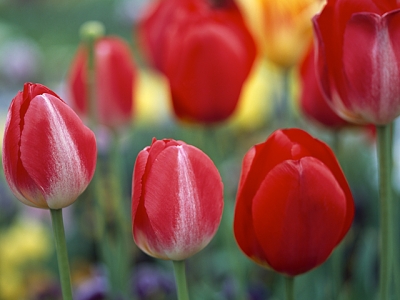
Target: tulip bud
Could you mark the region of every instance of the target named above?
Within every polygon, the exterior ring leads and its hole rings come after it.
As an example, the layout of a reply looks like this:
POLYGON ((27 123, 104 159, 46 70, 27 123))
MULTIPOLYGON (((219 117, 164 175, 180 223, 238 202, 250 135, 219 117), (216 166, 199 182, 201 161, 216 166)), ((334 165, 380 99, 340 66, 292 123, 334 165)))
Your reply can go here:
POLYGON ((222 216, 223 204, 223 185, 218 170, 208 156, 198 149, 181 141, 169 140, 154 140, 151 145, 140 152, 137 158, 133 174, 132 205, 132 215, 133 237, 139 248, 149 255, 160 259, 182 260, 193 255, 204 248, 211 240, 218 228, 222 216))
POLYGON ((385 125, 390 123, 400 115, 400 58, 398 54, 400 49, 399 37, 400 3, 396 1, 384 1, 378 2, 374 0, 359 1, 355 0, 343 1, 334 0, 328 1, 322 12, 313 18, 314 30, 316 35, 318 60, 318 78, 324 95, 336 112, 342 117, 350 122, 358 124, 366 124, 385 125))
MULTIPOLYGON (((133 90, 135 85, 136 75, 136 68, 132 59, 129 47, 123 40, 117 37, 104 37, 97 40, 94 47, 95 59, 95 64, 96 102, 94 105, 95 115, 99 123, 114 129, 130 123, 132 119, 134 109, 133 102, 133 90)), ((91 113, 87 90, 88 86, 87 64, 88 58, 88 50, 86 45, 81 45, 76 54, 71 66, 68 81, 70 96, 71 107, 83 118, 88 118, 91 113)))
POLYGON ((92 178, 95 170, 97 149, 94 133, 86 127, 72 109, 52 91, 40 84, 26 83, 23 90, 19 92, 12 101, 8 112, 3 143, 3 154, 2 159, 6 179, 13 193, 21 202, 30 206, 41 208, 59 209, 71 205, 85 189, 92 178))
POLYGON ((294 276, 308 271, 322 264, 344 237, 351 226, 354 214, 354 204, 350 189, 341 169, 333 153, 326 144, 313 138, 307 133, 299 129, 289 129, 275 131, 266 141, 251 148, 244 158, 242 172, 238 189, 234 220, 234 232, 238 245, 245 254, 259 264, 290 276, 294 276))
POLYGON ((233 1, 219 1, 213 6, 209 1, 195 0, 170 0, 159 1, 143 19, 139 28, 140 36, 147 55, 154 66, 164 73, 168 79, 173 107, 176 116, 181 120, 192 122, 211 123, 223 121, 232 115, 237 106, 243 85, 251 70, 256 54, 256 48, 255 43, 245 24, 238 7, 233 1))

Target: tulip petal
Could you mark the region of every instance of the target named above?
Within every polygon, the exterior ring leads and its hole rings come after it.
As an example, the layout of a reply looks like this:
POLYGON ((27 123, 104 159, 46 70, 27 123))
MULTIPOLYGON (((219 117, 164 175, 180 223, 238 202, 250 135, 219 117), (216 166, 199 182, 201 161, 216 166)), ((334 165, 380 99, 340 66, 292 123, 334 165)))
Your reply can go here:
POLYGON ((242 45, 235 32, 221 24, 205 19, 195 26, 192 24, 187 27, 182 26, 181 30, 178 34, 184 38, 171 49, 166 66, 166 73, 169 78, 174 110, 178 116, 184 119, 191 119, 193 115, 199 121, 211 122, 225 119, 233 112, 237 105, 243 84, 251 69, 251 63, 249 64, 247 49, 242 45))
POLYGON ((146 59, 150 61, 153 66, 161 72, 165 72, 165 57, 168 50, 166 46, 167 36, 174 30, 175 14, 187 14, 186 10, 182 8, 179 2, 171 0, 169 1, 159 1, 150 3, 148 8, 142 16, 138 24, 138 38, 140 42, 138 44, 143 48, 146 59), (165 30, 165 23, 169 26, 167 33, 165 30))
POLYGON ((299 129, 292 129, 288 130, 283 130, 285 134, 292 142, 305 145, 309 145, 307 149, 310 149, 310 155, 325 164, 330 171, 334 176, 344 193, 346 197, 346 218, 341 235, 338 239, 337 243, 339 243, 348 231, 351 226, 354 216, 355 209, 354 207, 354 203, 351 191, 347 181, 333 151, 324 143, 314 138, 307 133, 299 129))
POLYGON ((141 200, 142 196, 143 187, 142 184, 142 179, 144 175, 147 161, 149 155, 148 148, 150 147, 146 147, 144 150, 140 151, 136 159, 133 175, 133 180, 132 184, 133 188, 132 193, 132 223, 134 224, 136 215, 140 200, 141 200))
POLYGON ((30 206, 42 208, 48 208, 47 204, 39 189, 25 169, 20 159, 20 151, 18 150, 20 146, 21 128, 23 123, 20 118, 21 114, 20 111, 24 101, 23 93, 19 92, 12 102, 7 117, 3 146, 3 156, 2 156, 5 175, 12 191, 17 198, 23 203, 30 206))
POLYGON ((86 64, 87 58, 87 54, 86 47, 82 45, 77 49, 74 60, 69 71, 68 83, 70 90, 69 89, 71 99, 70 104, 76 113, 82 117, 84 116, 88 117, 89 103, 87 103, 88 96, 86 82, 87 75, 86 64))
POLYGON ((115 37, 108 37, 98 40, 95 47, 96 55, 96 80, 98 95, 98 104, 99 119, 101 123, 111 126, 118 127, 130 122, 134 113, 133 108, 133 102, 134 80, 136 76, 135 69, 128 46, 123 40, 115 37))
POLYGON ((204 122, 214 122, 223 121, 233 113, 237 105, 243 84, 250 72, 256 55, 256 47, 253 39, 245 24, 237 5, 232 1, 221 2, 217 5, 198 0, 171 0, 169 1, 159 1, 139 24, 139 34, 154 66, 160 70, 168 77, 173 107, 177 117, 185 121, 204 122))
MULTIPOLYGON (((157 253, 161 250, 150 241, 156 241, 157 238, 152 227, 144 205, 144 199, 146 191, 143 186, 143 182, 146 180, 145 171, 149 164, 148 162, 150 147, 147 147, 138 154, 135 165, 133 176, 132 206, 132 229, 135 242, 145 253, 157 257, 157 253)), ((153 146, 155 143, 153 140, 153 146)), ((160 146, 163 146, 159 143, 160 146)))
POLYGON ((97 40, 95 44, 96 88, 96 103, 88 104, 87 81, 88 81, 87 70, 88 50, 86 45, 80 45, 76 53, 70 69, 68 79, 70 102, 72 107, 81 117, 86 119, 95 117, 97 122, 109 127, 115 129, 129 123, 131 121, 134 110, 133 101, 136 73, 136 69, 132 59, 128 44, 123 40, 114 36, 108 36, 97 40), (96 114, 91 116, 92 110, 95 110, 96 114))
MULTIPOLYGON (((293 150, 294 142, 289 139, 283 130, 277 130, 268 138, 266 142, 253 147, 245 157, 242 165, 247 167, 242 171, 235 209, 234 230, 236 240, 242 251, 247 255, 259 263, 265 262, 264 254, 255 236, 252 220, 252 200, 263 180, 267 176, 268 172, 278 164, 285 160, 293 158, 293 150), (252 171, 246 171, 249 167, 252 171)), ((300 149, 298 146, 295 154, 299 154, 300 149)), ((299 130, 300 134, 304 131, 299 130)))
MULTIPOLYGON (((400 46, 399 41, 391 40, 387 22, 387 18, 382 18, 377 14, 359 13, 352 16, 347 25, 344 37, 344 42, 343 61, 346 78, 349 83, 349 94, 351 98, 351 110, 360 115, 360 119, 366 120, 375 124, 385 124, 396 118, 400 111, 400 74, 399 67, 397 62, 396 53, 400 51, 400 46)), ((391 15, 391 19, 400 18, 400 11, 391 15)), ((396 27, 394 31, 400 31, 396 27)))
POLYGON ((274 270, 292 276, 306 272, 324 262, 336 245, 344 224, 346 212, 346 197, 336 179, 325 165, 313 157, 306 157, 296 161, 286 161, 272 169, 263 182, 254 199, 252 211, 255 231, 269 264, 274 270))
POLYGON ((240 179, 239 184, 239 190, 242 188, 247 179, 248 174, 252 165, 254 158, 256 154, 256 147, 252 147, 244 156, 242 166, 240 179))
POLYGON ((218 173, 212 161, 196 148, 188 145, 180 145, 165 148, 154 162, 145 182, 146 196, 144 204, 149 220, 157 239, 147 241, 154 256, 167 259, 181 260, 197 252, 207 245, 217 230, 221 217, 223 205, 222 196, 222 183, 218 173), (159 205, 161 201, 166 205, 159 205))
POLYGON ((252 147, 246 154, 243 160, 237 199, 235 206, 234 231, 235 238, 238 245, 245 254, 256 261, 257 263, 264 264, 266 260, 263 252, 259 244, 255 235, 252 219, 252 203, 248 197, 242 195, 242 191, 245 184, 256 153, 256 147, 252 147))
POLYGON ((29 108, 26 113, 24 128, 21 134, 21 161, 29 175, 33 179, 45 198, 49 208, 57 209, 67 206, 76 200, 78 196, 86 188, 94 173, 96 158, 95 138, 93 133, 87 128, 73 111, 63 101, 51 94, 45 94, 34 97, 31 101, 29 108), (83 143, 81 141, 92 141, 83 143))
POLYGON ((346 79, 343 70, 343 53, 341 49, 343 49, 343 37, 347 23, 353 14, 361 11, 373 13, 380 13, 380 10, 374 3, 366 1, 355 1, 339 0, 337 1, 329 1, 320 14, 313 18, 314 31, 316 36, 317 46, 317 58, 316 69, 319 76, 321 90, 326 98, 330 103, 332 107, 338 115, 347 120, 356 123, 366 123, 349 109, 350 105, 346 79), (336 23, 336 27, 331 25, 336 23))
POLYGON ((315 50, 314 52, 315 47, 312 45, 303 60, 300 67, 301 83, 301 95, 300 102, 301 108, 306 117, 330 128, 337 129, 350 124, 349 123, 337 115, 324 99, 318 81, 315 68, 315 50))

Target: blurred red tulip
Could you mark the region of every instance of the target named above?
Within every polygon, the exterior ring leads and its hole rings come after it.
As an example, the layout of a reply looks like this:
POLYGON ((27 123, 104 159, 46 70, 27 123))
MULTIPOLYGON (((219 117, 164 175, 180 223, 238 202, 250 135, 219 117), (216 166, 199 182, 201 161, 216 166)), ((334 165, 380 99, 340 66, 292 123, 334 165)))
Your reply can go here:
MULTIPOLYGON (((116 128, 130 123, 133 116, 133 93, 136 76, 136 68, 134 64, 128 44, 123 40, 117 37, 105 37, 98 40, 95 45, 96 102, 95 104, 97 121, 102 124, 111 128, 116 128)), ((82 117, 89 118, 90 112, 89 113, 90 105, 88 102, 87 83, 87 68, 88 50, 85 45, 81 45, 76 54, 71 66, 68 82, 71 99, 71 107, 82 117)))
POLYGON ((315 52, 314 46, 312 45, 300 65, 300 82, 301 86, 300 105, 301 109, 306 117, 324 126, 334 129, 338 129, 350 124, 347 121, 338 116, 332 108, 328 104, 323 95, 317 79, 314 60, 315 52))
POLYGON ((256 48, 255 43, 245 24, 241 14, 235 3, 231 0, 219 1, 218 5, 212 6, 211 1, 199 0, 160 0, 144 18, 139 27, 139 33, 141 37, 143 46, 153 65, 165 74, 169 81, 174 111, 178 118, 183 120, 204 123, 211 123, 225 120, 232 114, 237 105, 244 81, 249 74, 256 56, 256 48))
POLYGON ((218 171, 209 157, 200 150, 181 141, 169 140, 154 140, 151 146, 147 147, 139 153, 136 161, 133 175, 132 204, 132 214, 133 236, 138 247, 151 256, 158 258, 176 260, 182 260, 193 255, 205 247, 216 233, 221 219, 223 207, 223 185, 218 171))
POLYGON ((312 137, 307 133, 299 129, 276 130, 266 141, 251 148, 244 157, 235 210, 234 223, 234 233, 238 244, 243 252, 255 262, 287 275, 292 276, 306 272, 323 263, 344 237, 352 223, 354 212, 354 204, 350 189, 341 169, 331 149, 324 143, 312 137))
POLYGON ((392 122, 400 113, 400 26, 400 5, 397 1, 387 0, 378 1, 372 0, 361 1, 355 0, 344 1, 334 0, 329 0, 322 12, 313 19, 318 44, 318 65, 322 90, 326 97, 340 116, 354 123, 383 125, 392 122))
POLYGON ((14 195, 23 203, 33 207, 58 209, 71 205, 85 189, 93 176, 95 169, 97 152, 94 133, 85 126, 73 110, 51 90, 44 86, 39 84, 26 83, 22 92, 20 91, 12 101, 8 112, 3 144, 3 154, 2 159, 6 179, 14 195))

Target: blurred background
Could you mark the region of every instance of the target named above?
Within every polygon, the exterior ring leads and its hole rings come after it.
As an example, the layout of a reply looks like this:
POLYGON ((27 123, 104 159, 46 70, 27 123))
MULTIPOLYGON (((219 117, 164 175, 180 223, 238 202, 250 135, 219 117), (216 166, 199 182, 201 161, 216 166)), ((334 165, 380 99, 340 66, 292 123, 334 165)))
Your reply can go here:
MULTIPOLYGON (((3 135, 6 114, 11 101, 26 81, 42 83, 57 93, 67 102, 66 80, 71 63, 80 42, 79 30, 83 22, 96 19, 104 24, 107 35, 116 35, 128 41, 139 74, 135 92, 135 112, 130 127, 120 136, 121 178, 124 208, 129 212, 133 166, 138 152, 151 143, 152 138, 174 138, 199 147, 212 158, 221 173, 225 189, 225 209, 220 229, 211 244, 187 261, 189 292, 194 300, 233 299, 248 300, 283 299, 284 293, 282 277, 255 264, 242 254, 235 242, 232 230, 234 204, 243 155, 253 145, 263 141, 277 128, 292 126, 302 128, 331 145, 335 152, 350 184, 356 204, 356 215, 353 226, 346 238, 324 265, 298 278, 296 285, 296 299, 374 299, 377 291, 378 202, 374 127, 357 128, 348 126, 330 127, 315 120, 301 108, 302 87, 300 64, 306 51, 297 58, 280 57, 286 53, 280 48, 270 57, 271 50, 259 52, 251 72, 244 85, 237 109, 227 121, 211 125, 191 124, 177 120, 171 107, 167 79, 146 62, 138 41, 136 27, 150 0, 76 0, 62 1, 40 0, 0 0, 0 131, 3 135), (288 99, 285 118, 281 116, 282 100, 288 99)), ((61 299, 56 260, 49 211, 25 207, 12 195, 1 171, 0 179, 0 300, 39 300, 61 299)), ((102 260, 93 238, 93 207, 90 193, 84 193, 78 201, 63 211, 74 291, 76 300, 105 299, 110 286, 109 269, 102 260)), ((151 259, 137 249, 129 234, 129 272, 127 286, 128 299, 176 299, 175 288, 171 262, 151 259)), ((98 135, 100 159, 107 159, 109 135, 100 131, 98 135)), ((400 145, 395 138, 395 183, 399 180, 396 155, 400 145)), ((312 39, 311 30, 306 38, 302 29, 298 39, 308 45, 312 39)), ((298 47, 298 43, 284 42, 290 54, 298 47)), ((237 1, 246 16, 252 13, 244 7, 247 0, 237 1)), ((295 7, 299 1, 287 1, 289 7, 295 7)), ((303 21, 311 28, 310 15, 303 21)), ((302 23, 296 20, 297 30, 302 23)))

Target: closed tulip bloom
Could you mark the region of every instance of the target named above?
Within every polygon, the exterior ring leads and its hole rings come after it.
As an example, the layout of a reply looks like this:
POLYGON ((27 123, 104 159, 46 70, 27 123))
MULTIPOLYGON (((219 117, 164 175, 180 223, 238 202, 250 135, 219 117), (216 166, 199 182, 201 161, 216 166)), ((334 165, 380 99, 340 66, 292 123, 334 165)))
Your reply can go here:
POLYGON ((340 117, 328 104, 323 95, 320 87, 318 81, 315 68, 315 62, 314 58, 315 54, 315 47, 312 45, 301 62, 300 67, 300 87, 301 91, 300 98, 300 108, 307 118, 326 127, 333 129, 339 129, 350 124, 349 122, 340 117))
MULTIPOLYGON (((111 36, 98 39, 95 44, 95 78, 96 86, 95 91, 96 103, 94 104, 95 112, 95 116, 98 122, 113 129, 129 124, 132 120, 134 110, 133 99, 136 76, 136 67, 133 61, 128 44, 120 38, 111 36)), ((87 89, 88 85, 87 70, 88 50, 86 45, 81 45, 78 50, 73 60, 69 74, 68 85, 70 96, 71 107, 83 118, 90 119, 90 106, 87 89)))
POLYGON ((202 0, 166 0, 158 2, 156 7, 144 18, 143 23, 140 27, 142 39, 153 64, 167 76, 169 84, 174 112, 179 119, 190 122, 211 123, 223 121, 232 115, 237 106, 243 85, 251 70, 256 54, 256 49, 254 41, 244 22, 241 14, 235 3, 231 0, 220 1, 218 6, 212 6, 210 2, 202 0))
POLYGON ((329 0, 322 12, 313 19, 318 48, 318 65, 320 82, 324 95, 338 113, 344 118, 353 123, 383 125, 390 123, 400 114, 400 38, 400 2, 388 0, 377 1, 371 0, 362 1, 352 0, 347 1, 329 0))
POLYGON ((182 4, 186 0, 158 0, 150 3, 146 9, 138 24, 138 28, 137 32, 140 43, 139 44, 147 61, 156 69, 161 72, 165 73, 166 47, 167 41, 173 33, 174 28, 178 19, 174 17, 179 13, 182 14, 186 14, 187 12, 182 4))
POLYGON ((311 19, 322 7, 324 1, 318 0, 237 0, 245 15, 250 28, 258 43, 260 49, 266 58, 278 66, 285 68, 293 67, 304 55, 312 38, 312 24, 311 19))
POLYGON ((92 131, 85 126, 73 110, 51 90, 41 84, 25 83, 23 91, 19 92, 12 101, 8 112, 3 143, 3 154, 2 159, 6 179, 14 195, 22 202, 30 206, 41 208, 60 209, 72 204, 85 189, 93 176, 95 168, 97 151, 95 137, 92 131))
POLYGON ((209 157, 200 150, 181 141, 169 140, 154 140, 151 145, 140 152, 136 161, 133 174, 132 203, 132 215, 133 237, 139 248, 149 255, 157 258, 175 260, 182 260, 193 255, 205 247, 210 241, 218 229, 222 215, 223 205, 223 185, 218 171, 209 157))
POLYGON ((251 148, 244 157, 237 196, 234 219, 234 232, 237 243, 241 249, 246 255, 257 263, 281 273, 292 276, 304 273, 322 264, 344 237, 352 223, 354 212, 354 204, 350 189, 341 169, 333 153, 326 144, 312 137, 307 133, 299 129, 276 130, 266 141, 251 148))

